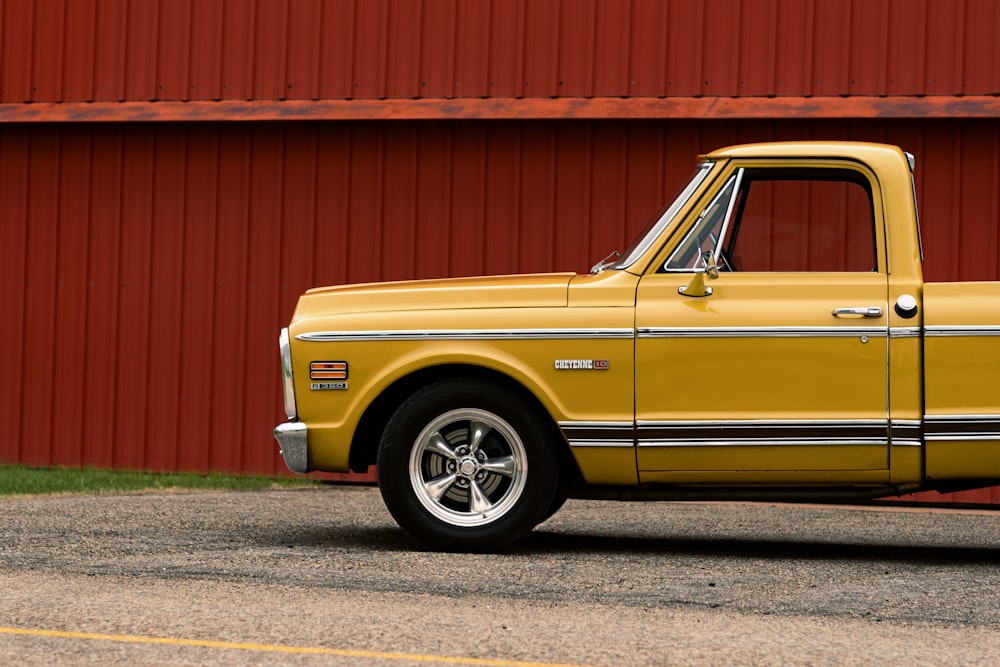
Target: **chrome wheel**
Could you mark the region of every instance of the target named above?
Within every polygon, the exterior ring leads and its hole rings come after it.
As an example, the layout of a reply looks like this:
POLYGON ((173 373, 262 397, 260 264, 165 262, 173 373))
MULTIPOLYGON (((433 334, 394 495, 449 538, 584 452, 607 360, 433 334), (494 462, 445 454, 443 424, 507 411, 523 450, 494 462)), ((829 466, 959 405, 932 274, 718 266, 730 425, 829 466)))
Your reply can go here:
POLYGON ((525 394, 472 378, 459 377, 440 380, 417 390, 394 411, 383 432, 378 451, 378 484, 388 510, 407 533, 433 548, 452 551, 477 552, 497 550, 525 536, 540 520, 545 510, 551 506, 559 481, 559 462, 550 417, 525 394))
POLYGON ((486 525, 502 517, 516 505, 524 491, 528 464, 524 444, 511 425, 494 413, 478 408, 453 410, 441 415, 428 424, 418 435, 409 459, 409 480, 417 500, 432 515, 442 521, 455 526, 471 527, 486 525))

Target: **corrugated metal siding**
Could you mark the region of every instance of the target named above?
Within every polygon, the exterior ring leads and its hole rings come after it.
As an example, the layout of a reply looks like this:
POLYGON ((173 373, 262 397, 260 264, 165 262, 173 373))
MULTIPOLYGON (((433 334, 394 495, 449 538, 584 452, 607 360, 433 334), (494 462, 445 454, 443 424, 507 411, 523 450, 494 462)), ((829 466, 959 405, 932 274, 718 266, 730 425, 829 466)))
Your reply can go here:
POLYGON ((276 338, 302 290, 315 285, 390 279, 559 270, 584 271, 614 248, 622 249, 689 173, 696 154, 730 143, 787 138, 842 138, 896 142, 918 154, 917 179, 923 213, 928 280, 1000 280, 999 128, 991 121, 816 122, 494 121, 353 123, 0 125, 0 311, 3 315, 0 352, 0 460, 27 463, 270 473, 284 470, 269 431, 281 419, 276 338))
POLYGON ((3 0, 0 4, 0 102, 481 97, 961 95, 1000 93, 1000 4, 990 0, 514 0, 200 0, 3 0))

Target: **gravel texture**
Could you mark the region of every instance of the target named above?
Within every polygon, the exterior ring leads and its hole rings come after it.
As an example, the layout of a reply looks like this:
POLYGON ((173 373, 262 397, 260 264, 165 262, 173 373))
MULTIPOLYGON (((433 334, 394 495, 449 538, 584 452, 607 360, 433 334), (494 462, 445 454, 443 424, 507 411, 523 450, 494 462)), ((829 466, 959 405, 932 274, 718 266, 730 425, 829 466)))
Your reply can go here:
POLYGON ((517 546, 497 555, 445 554, 423 550, 395 526, 372 487, 332 487, 254 492, 191 492, 0 499, 0 664, 274 664, 387 665, 478 664, 667 665, 764 664, 836 665, 899 664, 1000 664, 1000 512, 706 503, 623 503, 572 501, 517 546), (83 634, 48 636, 25 634, 36 630, 83 634), (134 636, 136 641, 95 638, 91 635, 134 636), (233 645, 186 645, 181 642, 227 642, 233 645))

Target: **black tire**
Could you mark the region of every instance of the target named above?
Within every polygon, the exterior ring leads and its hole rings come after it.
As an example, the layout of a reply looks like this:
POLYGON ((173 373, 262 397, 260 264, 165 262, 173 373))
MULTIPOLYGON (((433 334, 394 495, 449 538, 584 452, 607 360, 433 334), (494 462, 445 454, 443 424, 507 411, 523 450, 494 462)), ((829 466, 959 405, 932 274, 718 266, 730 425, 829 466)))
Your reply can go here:
POLYGON ((562 490, 557 490, 548 508, 542 515, 538 521, 538 525, 546 521, 558 512, 563 506, 568 499, 567 495, 562 490))
POLYGON ((435 382, 411 395, 390 418, 381 440, 377 460, 379 487, 386 506, 399 525, 414 538, 435 549, 447 551, 480 552, 499 550, 529 532, 551 506, 558 484, 558 458, 542 420, 548 418, 529 403, 499 387, 466 377, 435 382))

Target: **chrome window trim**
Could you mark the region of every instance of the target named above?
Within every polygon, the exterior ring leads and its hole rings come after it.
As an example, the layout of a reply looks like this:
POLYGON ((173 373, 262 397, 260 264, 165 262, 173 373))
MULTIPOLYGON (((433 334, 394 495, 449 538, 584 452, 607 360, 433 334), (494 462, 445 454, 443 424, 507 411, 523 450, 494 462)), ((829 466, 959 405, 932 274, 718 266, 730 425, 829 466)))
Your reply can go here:
MULTIPOLYGON (((686 235, 679 242, 663 265, 662 271, 668 273, 690 273, 695 270, 697 266, 687 266, 676 268, 670 266, 675 257, 699 231, 706 215, 726 192, 732 182, 732 191, 729 195, 729 202, 727 203, 719 238, 717 239, 713 254, 717 260, 728 224, 743 178, 744 169, 740 167, 735 174, 728 179, 717 194, 702 211, 686 235)), ((699 248, 698 256, 702 255, 699 248)))
POLYGON ((527 340, 550 339, 634 339, 634 329, 628 328, 589 329, 584 328, 552 329, 532 329, 424 330, 379 330, 357 331, 321 331, 299 334, 295 339, 311 342, 344 342, 381 340, 386 341, 472 340, 527 340))
POLYGON ((714 252, 714 258, 717 265, 721 256, 722 246, 725 241, 731 221, 734 207, 739 194, 745 172, 745 168, 739 168, 737 172, 733 193, 728 204, 723 223, 714 252))
POLYGON ((950 337, 973 336, 989 337, 992 336, 1000 336, 1000 325, 929 325, 924 327, 925 336, 930 337, 950 337))
POLYGON ((787 327, 717 327, 695 328, 667 327, 646 327, 637 329, 637 337, 642 339, 681 338, 693 337, 700 338, 818 338, 867 336, 872 337, 888 337, 887 327, 883 326, 818 327, 802 326, 789 326, 787 327))

